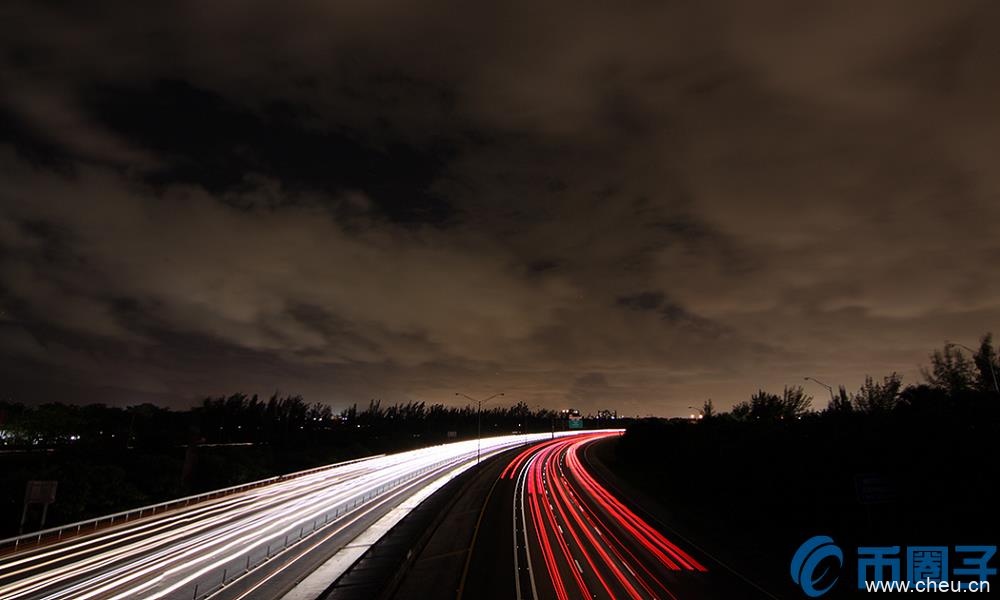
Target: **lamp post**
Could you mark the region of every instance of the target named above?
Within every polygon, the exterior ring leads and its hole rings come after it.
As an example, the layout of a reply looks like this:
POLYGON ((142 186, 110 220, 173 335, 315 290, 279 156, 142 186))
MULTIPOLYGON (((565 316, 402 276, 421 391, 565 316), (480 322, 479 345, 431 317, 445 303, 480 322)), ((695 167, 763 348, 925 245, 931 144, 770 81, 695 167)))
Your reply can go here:
MULTIPOLYGON (((1000 383, 999 385, 997 375, 994 369, 992 356, 986 356, 985 358, 989 366, 994 385, 995 392, 1000 394, 1000 383)), ((969 347, 963 344, 952 342, 945 342, 946 347, 959 347, 969 351, 973 356, 974 361, 976 352, 976 351, 969 347)))
POLYGON ((835 402, 834 394, 832 386, 830 386, 812 377, 806 376, 803 380, 812 381, 824 387, 828 390, 830 394, 831 402, 835 402))
POLYGON ((483 403, 499 396, 504 396, 503 392, 496 393, 486 398, 477 400, 463 393, 456 392, 455 395, 460 396, 477 403, 477 466, 480 462, 481 444, 481 408, 483 403))

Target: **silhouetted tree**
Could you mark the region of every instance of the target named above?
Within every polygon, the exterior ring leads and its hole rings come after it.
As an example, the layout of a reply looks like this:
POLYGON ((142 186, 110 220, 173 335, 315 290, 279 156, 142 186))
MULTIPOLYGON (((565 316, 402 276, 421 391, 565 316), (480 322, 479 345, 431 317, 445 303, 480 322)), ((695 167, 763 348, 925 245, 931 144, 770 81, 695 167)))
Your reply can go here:
POLYGON ((951 345, 946 345, 943 349, 934 351, 930 356, 931 369, 922 368, 921 371, 928 384, 933 388, 942 389, 955 397, 973 388, 976 381, 973 363, 966 359, 961 350, 951 345))
POLYGON ((840 384, 838 392, 831 400, 828 404, 827 412, 836 413, 849 413, 853 412, 853 408, 851 400, 845 386, 841 385, 840 384))
POLYGON ((987 333, 981 338, 979 350, 972 357, 978 372, 976 387, 981 391, 999 393, 1000 381, 997 380, 1000 375, 1000 362, 998 359, 997 352, 992 343, 992 333, 987 333))
POLYGON ((761 420, 765 421, 797 419, 807 413, 810 407, 812 398, 806 394, 801 386, 786 387, 781 396, 760 390, 752 396, 749 402, 745 401, 737 404, 731 411, 732 416, 740 420, 761 420))
POLYGON ((888 376, 884 377, 881 383, 875 382, 871 376, 866 376, 865 381, 858 393, 853 396, 852 401, 853 407, 859 411, 870 414, 875 413, 885 413, 895 409, 899 401, 902 384, 901 376, 894 372, 888 376))
POLYGON ((920 413, 940 413, 947 409, 947 405, 950 398, 945 390, 933 387, 927 384, 921 384, 917 385, 910 385, 900 392, 899 399, 899 403, 908 407, 920 413))
POLYGON ((704 404, 702 408, 702 417, 705 419, 709 419, 715 416, 715 411, 712 399, 710 397, 704 404))
POLYGON ((782 417, 791 419, 803 417, 809 410, 811 406, 812 397, 804 392, 802 386, 784 387, 782 402, 782 417))

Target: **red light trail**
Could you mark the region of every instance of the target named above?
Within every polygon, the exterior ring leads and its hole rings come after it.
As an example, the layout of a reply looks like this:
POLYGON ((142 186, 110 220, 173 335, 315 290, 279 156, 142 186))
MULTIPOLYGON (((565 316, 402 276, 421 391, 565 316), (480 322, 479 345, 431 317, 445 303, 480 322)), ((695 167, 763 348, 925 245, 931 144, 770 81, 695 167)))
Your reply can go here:
MULTIPOLYGON (((667 586, 664 574, 703 573, 708 571, 702 564, 667 538, 619 500, 586 470, 580 458, 580 452, 588 444, 614 433, 601 432, 542 442, 518 454, 502 472, 501 478, 515 480, 515 512, 520 511, 531 593, 535 598, 549 590, 560 600, 575 598, 678 598, 667 586), (531 563, 533 551, 541 555, 551 590, 536 581, 531 563)), ((522 591, 519 578, 518 597, 531 597, 522 591)), ((517 518, 515 514, 515 541, 517 545, 517 518)))

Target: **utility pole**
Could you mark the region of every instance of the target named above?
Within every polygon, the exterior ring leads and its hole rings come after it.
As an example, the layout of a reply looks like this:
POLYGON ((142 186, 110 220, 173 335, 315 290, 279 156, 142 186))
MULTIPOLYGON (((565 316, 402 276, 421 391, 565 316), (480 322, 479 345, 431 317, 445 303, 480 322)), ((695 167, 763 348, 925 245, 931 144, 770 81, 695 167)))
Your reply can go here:
POLYGON ((481 412, 482 404, 498 396, 504 396, 503 392, 496 393, 486 398, 478 400, 471 397, 463 393, 456 392, 455 395, 460 396, 477 403, 477 460, 476 464, 480 464, 481 446, 481 412))

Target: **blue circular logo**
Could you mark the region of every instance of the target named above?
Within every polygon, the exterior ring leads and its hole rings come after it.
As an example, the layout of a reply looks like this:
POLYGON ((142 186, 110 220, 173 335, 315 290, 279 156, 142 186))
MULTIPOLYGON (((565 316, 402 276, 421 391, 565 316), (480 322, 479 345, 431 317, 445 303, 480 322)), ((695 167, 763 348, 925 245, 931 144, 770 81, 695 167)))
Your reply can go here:
POLYGON ((800 586, 805 594, 812 598, 821 596, 828 592, 838 580, 839 576, 835 576, 826 583, 824 587, 819 588, 815 587, 828 579, 829 567, 823 569, 817 574, 818 568, 823 561, 831 558, 836 559, 838 570, 843 564, 843 552, 833 541, 829 536, 814 536, 801 545, 794 555, 791 562, 791 576, 794 582, 800 586))

